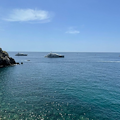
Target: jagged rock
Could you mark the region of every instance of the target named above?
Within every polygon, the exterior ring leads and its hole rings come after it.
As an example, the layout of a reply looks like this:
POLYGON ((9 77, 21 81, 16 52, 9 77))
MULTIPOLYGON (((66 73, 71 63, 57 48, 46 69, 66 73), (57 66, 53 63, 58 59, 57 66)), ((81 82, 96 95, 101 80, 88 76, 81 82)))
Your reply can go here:
POLYGON ((13 58, 9 57, 8 53, 7 52, 2 50, 2 48, 0 48, 0 67, 10 66, 11 65, 16 64, 15 60, 13 58))
POLYGON ((12 64, 16 64, 15 60, 13 58, 9 57, 11 65, 12 64))

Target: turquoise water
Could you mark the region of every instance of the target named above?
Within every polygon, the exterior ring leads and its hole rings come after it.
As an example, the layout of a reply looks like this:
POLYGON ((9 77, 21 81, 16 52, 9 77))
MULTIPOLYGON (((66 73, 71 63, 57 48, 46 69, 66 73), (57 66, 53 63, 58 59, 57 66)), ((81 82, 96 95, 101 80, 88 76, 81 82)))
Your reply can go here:
POLYGON ((120 53, 60 53, 65 55, 65 58, 45 58, 44 56, 49 53, 45 53, 35 52, 36 53, 29 52, 27 56, 15 56, 15 52, 9 52, 9 55, 14 58, 18 62, 23 62, 23 65, 18 65, 4 68, 0 68, 0 119, 3 120, 64 120, 120 120, 120 56, 119 58, 120 53))

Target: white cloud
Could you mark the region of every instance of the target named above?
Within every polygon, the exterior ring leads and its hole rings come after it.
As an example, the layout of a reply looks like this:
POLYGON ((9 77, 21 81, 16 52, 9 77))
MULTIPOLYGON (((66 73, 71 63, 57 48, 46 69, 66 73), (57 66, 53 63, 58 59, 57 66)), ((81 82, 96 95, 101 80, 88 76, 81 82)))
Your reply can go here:
POLYGON ((16 21, 21 22, 27 22, 25 21, 34 22, 49 22, 50 21, 52 16, 50 12, 42 10, 38 10, 34 9, 36 10, 32 9, 14 9, 8 16, 8 17, 3 20, 14 22, 18 22, 16 21))
POLYGON ((77 30, 70 30, 65 33, 74 34, 79 34, 81 32, 77 30))
POLYGON ((79 34, 80 32, 78 29, 77 31, 75 26, 71 26, 73 27, 69 27, 67 31, 66 32, 66 33, 71 34, 79 34))

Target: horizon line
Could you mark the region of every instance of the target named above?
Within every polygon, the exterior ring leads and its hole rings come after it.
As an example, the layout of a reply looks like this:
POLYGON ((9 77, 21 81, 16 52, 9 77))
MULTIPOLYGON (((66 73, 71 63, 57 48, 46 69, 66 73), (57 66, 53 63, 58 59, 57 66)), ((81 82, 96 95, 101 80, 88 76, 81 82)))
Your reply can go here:
MULTIPOLYGON (((115 52, 111 51, 107 52, 109 51, 105 52, 106 51, 102 52, 104 51, 86 51, 82 52, 78 51, 55 51, 52 53, 57 52, 63 52, 70 53, 70 52, 74 53, 72 52, 77 53, 120 53, 120 52, 115 52)), ((49 53, 53 51, 6 51, 9 52, 49 52, 49 53)))

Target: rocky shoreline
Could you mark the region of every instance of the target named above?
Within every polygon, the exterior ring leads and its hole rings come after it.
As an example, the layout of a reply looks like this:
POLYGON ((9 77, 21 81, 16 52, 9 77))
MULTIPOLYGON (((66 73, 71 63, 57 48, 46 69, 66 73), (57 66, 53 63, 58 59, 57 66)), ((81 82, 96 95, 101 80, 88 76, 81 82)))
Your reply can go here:
POLYGON ((11 66, 16 64, 15 60, 11 57, 10 58, 7 52, 2 50, 2 48, 0 48, 0 69, 2 67, 11 66))

